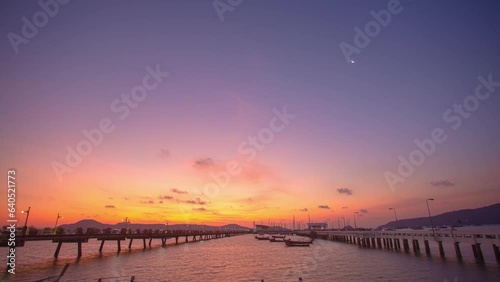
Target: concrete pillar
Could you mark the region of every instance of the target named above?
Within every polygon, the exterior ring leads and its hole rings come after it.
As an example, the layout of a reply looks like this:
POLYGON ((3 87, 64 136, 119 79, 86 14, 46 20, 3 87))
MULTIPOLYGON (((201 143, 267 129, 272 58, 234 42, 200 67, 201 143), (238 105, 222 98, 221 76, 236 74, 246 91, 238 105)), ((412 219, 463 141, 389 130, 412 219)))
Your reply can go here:
POLYGON ((105 240, 102 240, 100 245, 99 252, 103 252, 102 251, 105 240))
POLYGON ((153 238, 150 238, 149 242, 148 246, 149 244, 149 247, 151 247, 152 241, 153 238))
POLYGON ((117 241, 118 252, 121 252, 121 242, 122 241, 118 240, 117 241))
POLYGON ((443 247, 443 243, 442 241, 438 241, 439 250, 441 258, 442 257, 446 256, 445 255, 444 249, 443 247))
POLYGON ((431 254, 429 243, 429 242, 428 240, 424 240, 424 243, 426 254, 429 255, 431 254))
POLYGON ((417 246, 418 242, 418 240, 414 240, 413 238, 412 243, 414 253, 417 253, 415 254, 419 253, 417 246))
POLYGON ((133 238, 131 238, 129 244, 128 249, 131 249, 132 244, 133 240, 133 238))
POLYGON ((409 246, 408 239, 403 239, 404 250, 405 252, 409 252, 409 246))
POLYGON ((454 246, 457 258, 460 259, 462 259, 462 256, 461 251, 459 246, 459 242, 454 242, 454 246))
POLYGON ((484 261, 484 257, 482 253, 481 247, 479 243, 472 245, 474 255, 477 261, 483 262, 484 261))
POLYGON ((77 245, 78 250, 78 254, 77 256, 79 259, 82 255, 82 243, 80 242, 78 242, 78 247, 77 245))
POLYGON ((143 249, 146 249, 146 240, 147 239, 143 238, 143 249))
POLYGON ((54 254, 54 258, 57 258, 62 245, 62 242, 58 242, 58 244, 56 248, 56 250, 54 254))
POLYGON ((418 252, 420 253, 420 248, 418 238, 415 242, 416 247, 418 252))
POLYGON ((176 245, 178 245, 178 237, 175 237, 176 245))
POLYGON ((499 246, 496 246, 494 243, 493 246, 494 252, 497 262, 499 262, 500 264, 500 253, 499 246))
POLYGON ((387 248, 387 245, 386 238, 381 239, 383 240, 383 244, 384 248, 387 248))

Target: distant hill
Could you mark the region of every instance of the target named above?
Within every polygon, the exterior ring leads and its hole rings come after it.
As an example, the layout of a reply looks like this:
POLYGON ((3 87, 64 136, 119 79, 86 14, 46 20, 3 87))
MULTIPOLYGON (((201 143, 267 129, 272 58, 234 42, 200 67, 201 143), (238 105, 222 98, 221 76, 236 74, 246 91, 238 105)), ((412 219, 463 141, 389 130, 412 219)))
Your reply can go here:
MULTIPOLYGON (((443 213, 438 215, 432 216, 432 221, 434 226, 451 225, 455 226, 464 225, 483 225, 500 224, 500 203, 476 209, 467 209, 443 213)), ((420 218, 400 219, 398 221, 399 227, 415 227, 430 226, 430 222, 429 217, 418 217, 420 218)), ((391 221, 386 224, 378 227, 381 228, 396 228, 396 221, 391 221)))
POLYGON ((164 230, 168 229, 169 230, 222 230, 226 229, 246 231, 251 230, 249 228, 235 224, 230 224, 222 226, 199 225, 195 224, 176 224, 172 225, 158 224, 143 224, 129 223, 127 227, 126 223, 122 222, 115 224, 104 224, 94 220, 89 219, 85 219, 72 224, 64 224, 59 226, 69 231, 73 231, 80 227, 84 229, 90 228, 103 229, 109 228, 114 229, 121 229, 126 227, 132 230, 141 229, 151 229, 155 230, 157 229, 164 230))

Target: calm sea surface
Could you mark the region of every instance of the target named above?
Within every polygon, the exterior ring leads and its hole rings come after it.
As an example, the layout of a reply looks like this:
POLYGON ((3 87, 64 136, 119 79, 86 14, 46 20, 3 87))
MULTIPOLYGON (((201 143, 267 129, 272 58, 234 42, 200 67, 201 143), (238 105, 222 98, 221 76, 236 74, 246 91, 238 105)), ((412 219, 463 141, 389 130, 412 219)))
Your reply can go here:
MULTIPOLYGON (((287 247, 282 243, 273 243, 255 240, 251 234, 234 237, 182 244, 175 246, 172 239, 167 247, 162 249, 160 240, 153 241, 153 247, 143 250, 141 240, 135 240, 131 251, 127 250, 128 242, 122 242, 122 253, 116 254, 116 242, 109 241, 105 243, 102 256, 98 254, 99 243, 94 239, 83 245, 83 258, 76 260, 76 244, 63 244, 58 260, 52 259, 56 244, 49 242, 27 242, 25 247, 17 249, 16 275, 1 275, 3 281, 30 281, 58 274, 66 262, 71 264, 62 281, 96 281, 100 278, 111 277, 102 281, 129 281, 131 275, 135 275, 137 281, 262 281, 298 281, 299 276, 305 281, 469 281, 500 281, 500 268, 494 257, 492 247, 487 245, 482 246, 486 264, 480 265, 475 263, 469 245, 462 245, 464 259, 462 263, 455 259, 452 246, 445 246, 447 258, 444 260, 439 257, 437 247, 431 242, 433 256, 407 254, 393 250, 360 248, 356 245, 329 241, 317 240, 309 247, 287 247)), ((1 254, 6 259, 7 248, 0 248, 1 254)))

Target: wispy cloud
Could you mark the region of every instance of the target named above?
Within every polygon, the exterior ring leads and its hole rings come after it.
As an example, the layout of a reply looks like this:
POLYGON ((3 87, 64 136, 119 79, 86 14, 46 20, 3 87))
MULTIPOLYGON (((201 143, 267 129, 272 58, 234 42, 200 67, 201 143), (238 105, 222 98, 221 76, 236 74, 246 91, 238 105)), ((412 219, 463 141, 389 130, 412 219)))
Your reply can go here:
POLYGON ((215 163, 212 158, 208 157, 204 158, 201 158, 194 161, 193 167, 197 168, 198 169, 204 169, 209 167, 215 164, 215 163))
POLYGON ((185 203, 192 204, 204 205, 208 203, 209 202, 204 201, 199 198, 194 198, 196 199, 190 200, 185 201, 185 203))
POLYGON ((340 194, 352 195, 352 190, 347 188, 338 188, 337 191, 340 194))
POLYGON ((105 205, 105 208, 116 208, 116 206, 112 205, 105 205))
POLYGON ((173 196, 165 195, 161 195, 157 198, 161 200, 172 200, 174 199, 173 196))
POLYGON ((158 156, 161 159, 166 159, 170 156, 170 152, 167 150, 162 148, 159 153, 158 156))
POLYGON ((299 211, 306 212, 308 211, 308 208, 302 208, 304 209, 299 209, 299 211))
POLYGON ((178 194, 186 194, 189 192, 182 190, 180 190, 176 188, 172 188, 171 191, 178 194))
POLYGON ((327 205, 319 205, 318 208, 323 209, 329 209, 331 208, 327 205))
POLYGON ((448 180, 435 180, 430 182, 431 185, 437 187, 441 186, 446 187, 452 187, 456 185, 452 182, 448 180))
POLYGON ((347 209, 349 207, 347 206, 343 206, 342 209, 347 209))
POLYGON ((206 211, 206 209, 202 207, 198 208, 194 208, 191 210, 196 211, 206 211))
POLYGON ((363 213, 368 213, 368 210, 366 209, 360 209, 360 212, 363 213))
POLYGON ((154 204, 154 200, 148 200, 144 201, 140 201, 140 203, 145 204, 154 204))

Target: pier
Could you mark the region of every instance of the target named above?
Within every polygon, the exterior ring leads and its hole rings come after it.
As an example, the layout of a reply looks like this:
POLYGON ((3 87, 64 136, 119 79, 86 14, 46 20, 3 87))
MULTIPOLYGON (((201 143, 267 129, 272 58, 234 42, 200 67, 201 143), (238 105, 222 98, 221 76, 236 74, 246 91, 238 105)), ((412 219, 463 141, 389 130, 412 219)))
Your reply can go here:
MULTIPOLYGON (((64 243, 76 243, 77 247, 77 256, 78 258, 82 256, 82 243, 87 243, 91 239, 95 239, 101 242, 99 249, 99 252, 101 252, 106 241, 116 241, 117 248, 117 252, 121 252, 121 242, 124 241, 129 240, 128 249, 132 248, 133 240, 142 240, 143 248, 151 247, 153 239, 157 240, 161 240, 161 246, 165 248, 167 239, 175 239, 175 244, 179 245, 179 238, 185 238, 185 243, 201 241, 222 238, 245 234, 249 233, 246 231, 233 231, 229 230, 219 231, 179 231, 159 233, 139 234, 85 234, 48 235, 20 236, 16 239, 16 247, 26 247, 24 242, 31 241, 51 241, 58 244, 54 253, 54 257, 57 258, 61 248, 64 243)), ((0 247, 8 247, 8 238, 2 238, 0 240, 0 247)))
POLYGON ((477 262, 484 263, 483 249, 490 248, 493 252, 498 263, 500 263, 500 232, 476 231, 463 231, 449 230, 445 231, 439 230, 434 231, 412 230, 408 230, 402 231, 398 230, 392 231, 343 231, 326 230, 322 231, 297 231, 298 235, 313 237, 328 240, 356 244, 362 247, 385 249, 403 250, 405 252, 412 252, 416 254, 424 253, 431 256, 431 251, 430 244, 437 244, 440 256, 445 258, 445 253, 443 243, 448 243, 453 244, 456 257, 461 260, 462 256, 461 248, 469 246, 471 248, 477 262), (423 244, 423 250, 420 248, 423 244))

